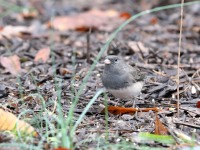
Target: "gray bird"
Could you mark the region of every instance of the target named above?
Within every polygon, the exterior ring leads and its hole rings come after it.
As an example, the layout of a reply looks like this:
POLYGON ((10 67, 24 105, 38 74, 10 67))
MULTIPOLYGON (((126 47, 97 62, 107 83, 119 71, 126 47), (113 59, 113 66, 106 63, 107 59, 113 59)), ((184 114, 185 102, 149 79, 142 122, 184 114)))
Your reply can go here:
POLYGON ((142 73, 140 71, 137 67, 133 67, 125 63, 124 60, 120 57, 113 55, 109 55, 104 59, 105 67, 102 76, 102 82, 107 91, 113 95, 117 98, 123 99, 127 99, 135 97, 137 97, 140 93, 142 89, 144 83, 144 79, 145 75, 142 73))

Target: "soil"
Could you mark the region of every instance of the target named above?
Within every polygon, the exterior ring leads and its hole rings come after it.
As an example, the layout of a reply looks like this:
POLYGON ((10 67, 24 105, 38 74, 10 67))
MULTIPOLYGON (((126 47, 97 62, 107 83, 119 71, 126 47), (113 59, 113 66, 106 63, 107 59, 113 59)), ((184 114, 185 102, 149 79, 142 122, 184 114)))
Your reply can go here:
MULTIPOLYGON (((107 149, 105 144, 118 144, 129 143, 131 147, 136 149, 143 146, 162 148, 180 148, 179 146, 184 143, 180 133, 190 139, 194 139, 195 146, 200 143, 200 72, 200 4, 194 4, 184 7, 183 13, 183 23, 180 52, 179 85, 179 93, 177 93, 177 71, 180 29, 180 15, 181 11, 180 7, 147 14, 139 17, 123 28, 111 43, 109 47, 103 54, 88 80, 80 96, 74 112, 73 121, 76 121, 86 106, 100 88, 103 88, 101 80, 101 76, 104 66, 103 61, 106 55, 119 55, 123 57, 128 64, 137 66, 140 70, 146 73, 145 85, 140 96, 134 99, 136 108, 152 108, 157 107, 162 111, 156 112, 152 111, 129 114, 114 115, 109 113, 106 122, 105 115, 101 111, 105 105, 105 97, 102 93, 92 105, 77 128, 73 140, 76 149, 94 149, 98 147, 107 149), (167 130, 165 134, 170 135, 175 139, 177 146, 156 141, 151 139, 144 141, 138 138, 138 133, 143 132, 154 133, 156 124, 155 122, 156 118, 160 120, 167 130), (180 100, 179 107, 177 107, 178 95, 180 100)), ((46 118, 55 128, 57 124, 53 116, 58 116, 57 107, 56 102, 60 101, 65 118, 79 90, 83 80, 99 52, 114 30, 122 24, 126 19, 122 17, 112 19, 108 21, 89 27, 84 26, 80 27, 74 27, 74 29, 61 30, 48 24, 50 21, 59 16, 67 16, 81 14, 85 13, 95 8, 102 11, 111 10, 117 12, 126 17, 132 16, 145 10, 175 3, 175 1, 144 1, 126 0, 118 1, 112 0, 82 1, 78 0, 68 1, 52 1, 48 0, 44 1, 34 0, 29 1, 21 0, 11 0, 6 3, 8 7, 0 6, 0 13, 9 12, 0 19, 1 32, 0 30, 0 54, 1 58, 0 65, 0 106, 5 110, 11 112, 17 116, 22 113, 22 119, 28 122, 39 132, 39 136, 30 144, 37 145, 41 138, 51 127, 44 123, 46 118), (3 57, 15 56, 19 57, 20 67, 18 71, 15 59, 10 70, 3 62, 3 57), (38 51, 45 48, 51 50, 49 57, 45 50, 42 61, 35 61, 38 51), (24 27, 23 30, 14 28, 19 26, 24 27), (9 25, 12 29, 5 30, 9 25), (61 89, 60 98, 59 97, 59 89, 61 89), (19 11, 18 7, 24 9, 19 11), (42 95, 43 99, 37 95, 42 95)), ((133 100, 129 100, 117 99, 108 93, 107 105, 131 108, 133 100)), ((6 133, 0 133, 0 143, 11 143, 13 139, 4 135, 6 133)), ((43 149, 49 149, 53 147, 51 143, 43 140, 43 149)), ((54 136, 50 134, 49 137, 54 136)))

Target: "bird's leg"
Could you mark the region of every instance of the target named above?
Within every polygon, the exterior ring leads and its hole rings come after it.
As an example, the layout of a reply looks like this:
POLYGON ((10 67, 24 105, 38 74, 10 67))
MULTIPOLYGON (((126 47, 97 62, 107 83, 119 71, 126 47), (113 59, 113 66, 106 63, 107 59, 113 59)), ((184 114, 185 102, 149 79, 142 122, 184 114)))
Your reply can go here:
POLYGON ((134 109, 136 106, 136 102, 138 101, 139 97, 138 96, 133 98, 132 97, 133 107, 134 109))
POLYGON ((120 99, 118 98, 117 97, 116 106, 119 106, 119 103, 120 99))
POLYGON ((132 107, 135 108, 135 99, 132 99, 132 107))
MULTIPOLYGON (((137 102, 139 98, 140 100, 140 96, 138 96, 134 98, 134 105, 135 104, 135 102, 136 100, 137 102)), ((138 118, 138 111, 136 111, 134 115, 137 120, 138 118)), ((134 108, 140 108, 136 105, 135 105, 134 106, 134 108)))

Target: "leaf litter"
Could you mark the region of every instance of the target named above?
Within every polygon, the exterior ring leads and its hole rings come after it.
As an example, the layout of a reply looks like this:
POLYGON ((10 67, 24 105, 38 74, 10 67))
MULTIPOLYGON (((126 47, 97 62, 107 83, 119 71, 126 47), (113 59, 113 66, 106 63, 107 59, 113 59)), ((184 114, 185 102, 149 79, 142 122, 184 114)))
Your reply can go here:
MULTIPOLYGON (((59 85, 62 90, 61 97, 61 103, 64 115, 69 111, 72 101, 76 94, 91 64, 101 48, 108 38, 111 32, 122 23, 125 19, 129 18, 128 14, 133 15, 145 9, 163 5, 161 1, 151 3, 127 1, 123 3, 110 1, 108 2, 102 1, 101 5, 94 9, 92 3, 82 4, 71 6, 66 1, 60 2, 56 2, 56 7, 48 2, 44 4, 37 0, 33 5, 37 9, 33 12, 38 15, 27 15, 27 17, 15 18, 19 15, 16 11, 14 15, 9 15, 0 20, 2 26, 0 40, 1 47, 0 54, 1 59, 0 70, 1 74, 0 79, 1 84, 0 89, 1 107, 5 108, 13 112, 17 116, 28 109, 33 110, 23 116, 29 118, 36 118, 40 116, 43 109, 42 104, 46 103, 45 109, 57 116, 55 101, 57 100, 57 88, 54 83, 59 81, 59 85), (55 9, 56 17, 52 20, 49 11, 50 6, 55 9), (87 32, 91 28, 92 30, 89 36, 91 42, 87 43, 87 32), (50 27, 52 27, 56 30, 53 33, 50 27), (43 96, 43 102, 41 99, 39 95, 43 96), (83 28, 88 30, 77 30, 83 28), (50 21, 50 26, 46 23, 50 21), (69 6, 65 8, 62 6, 69 6)), ((184 22, 181 51, 180 98, 180 116, 177 117, 176 101, 177 103, 176 81, 178 48, 180 9, 172 9, 142 16, 125 27, 117 36, 103 56, 110 54, 122 55, 129 64, 138 66, 141 70, 147 72, 147 77, 145 86, 140 97, 136 102, 137 107, 141 108, 159 108, 159 112, 147 111, 149 112, 138 112, 134 115, 130 114, 117 115, 109 114, 108 119, 108 124, 106 124, 105 115, 101 114, 102 106, 104 103, 104 96, 98 97, 78 127, 74 139, 74 145, 81 149, 95 148, 97 144, 103 147, 107 141, 114 144, 124 141, 134 143, 135 148, 139 147, 143 145, 160 148, 174 148, 174 144, 167 143, 155 140, 155 135, 150 134, 146 135, 138 134, 140 132, 156 133, 160 134, 163 132, 171 137, 165 137, 167 140, 173 138, 177 144, 182 144, 186 141, 191 141, 191 137, 195 138, 194 143, 198 144, 200 140, 200 132, 199 128, 200 124, 199 117, 200 83, 199 30, 200 23, 199 12, 192 9, 194 6, 199 9, 199 5, 190 6, 184 7, 184 17, 190 21, 184 22), (148 137, 148 141, 142 140, 141 136, 148 137), (81 143, 84 139, 89 139, 89 142, 81 143), (108 130, 109 134, 106 142, 105 138, 108 130), (93 139, 99 139, 99 143, 93 139)), ((102 85, 100 77, 103 69, 103 57, 98 64, 90 77, 75 109, 74 118, 76 120, 97 91, 102 85)), ((116 99, 108 94, 108 105, 122 107, 126 106, 130 100, 122 100, 116 99)), ((43 135, 47 132, 42 119, 37 119, 31 125, 43 135), (45 127, 39 130, 39 124, 45 127)), ((51 114, 43 112, 44 117, 48 118, 52 124, 56 124, 51 114)), ((11 142, 5 136, 1 136, 0 141, 4 141, 11 142)), ((52 148, 51 144, 44 141, 44 145, 46 144, 52 148)), ((171 4, 172 0, 164 3, 171 4)), ((78 4, 78 0, 72 3, 78 4)), ((34 144, 38 142, 36 137, 34 144)), ((20 4, 25 6, 25 3, 20 4)))

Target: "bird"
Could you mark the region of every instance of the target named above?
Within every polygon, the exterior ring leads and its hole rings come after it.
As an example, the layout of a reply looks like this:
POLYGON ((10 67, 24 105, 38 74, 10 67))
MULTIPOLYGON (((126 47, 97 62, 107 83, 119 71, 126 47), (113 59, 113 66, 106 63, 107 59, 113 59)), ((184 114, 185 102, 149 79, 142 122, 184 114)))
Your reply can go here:
POLYGON ((136 97, 140 95, 144 82, 145 74, 140 71, 136 66, 133 67, 125 62, 122 58, 116 55, 109 55, 105 58, 104 63, 105 64, 104 68, 101 79, 102 79, 102 83, 106 90, 114 96, 114 97, 122 99, 128 99, 136 97))

